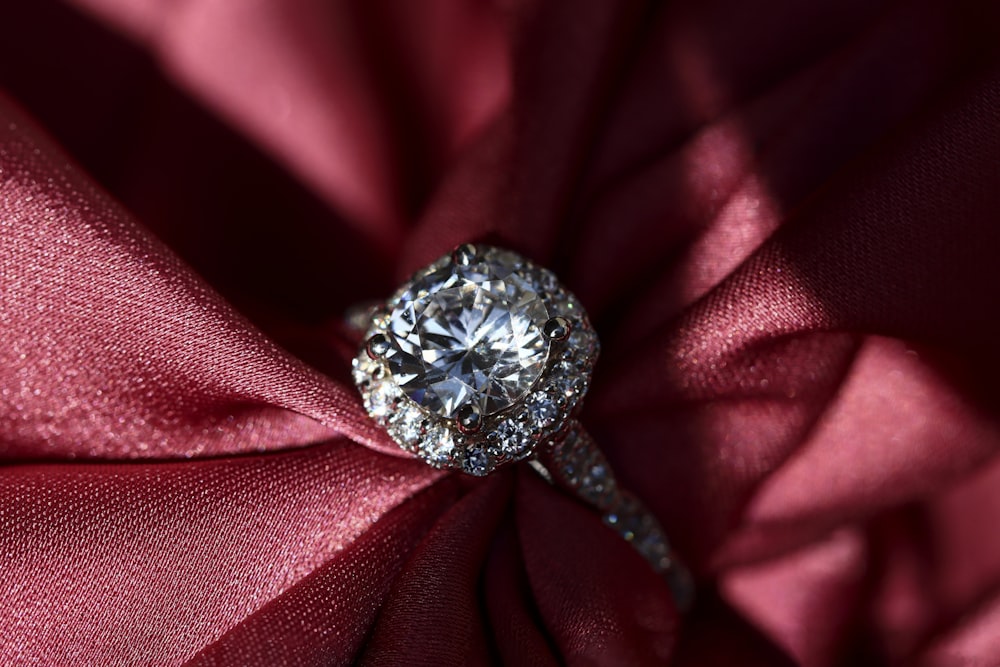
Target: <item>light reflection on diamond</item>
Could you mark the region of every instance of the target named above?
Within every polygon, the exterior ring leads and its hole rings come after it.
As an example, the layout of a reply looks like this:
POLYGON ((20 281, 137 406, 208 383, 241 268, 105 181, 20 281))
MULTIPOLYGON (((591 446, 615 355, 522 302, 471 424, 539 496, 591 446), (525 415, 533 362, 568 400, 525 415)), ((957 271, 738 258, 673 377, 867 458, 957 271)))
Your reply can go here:
POLYGON ((479 448, 472 448, 467 451, 463 466, 464 470, 470 474, 477 476, 483 476, 489 473, 490 469, 490 464, 489 457, 485 451, 479 448))
POLYGON ((457 445, 454 434, 447 427, 439 426, 431 429, 427 432, 422 442, 422 452, 428 461, 434 465, 441 466, 447 465, 454 457, 457 445))
POLYGON ((559 407, 555 400, 547 395, 542 393, 538 393, 533 395, 526 405, 526 409, 530 417, 536 426, 540 428, 546 428, 556 423, 559 417, 559 407))
POLYGON ((404 445, 411 446, 418 444, 423 435, 422 423, 424 420, 423 413, 418 409, 412 406, 402 406, 392 417, 393 430, 392 434, 397 441, 404 445))
POLYGON ((530 429, 524 424, 514 419, 507 419, 498 424, 490 438, 501 453, 517 456, 522 454, 529 450, 533 442, 530 429))
POLYGON ((384 424, 394 409, 397 392, 396 388, 389 382, 382 381, 374 383, 366 400, 366 408, 371 416, 379 422, 384 424))
POLYGON ((529 278, 517 271, 520 261, 511 253, 491 249, 469 266, 449 264, 417 279, 401 297, 390 317, 389 330, 394 346, 387 356, 388 367, 396 383, 415 402, 447 418, 452 418, 462 405, 475 404, 485 414, 492 414, 512 405, 527 392, 543 370, 549 345, 541 330, 549 315, 543 299, 529 278))
POLYGON ((590 331, 577 326, 569 335, 566 356, 589 356, 594 352, 596 336, 590 331))
POLYGON ((569 361, 562 361, 553 368, 552 375, 553 373, 552 385, 556 391, 568 398, 573 396, 582 390, 585 385, 585 381, 582 376, 581 369, 576 365, 569 361))

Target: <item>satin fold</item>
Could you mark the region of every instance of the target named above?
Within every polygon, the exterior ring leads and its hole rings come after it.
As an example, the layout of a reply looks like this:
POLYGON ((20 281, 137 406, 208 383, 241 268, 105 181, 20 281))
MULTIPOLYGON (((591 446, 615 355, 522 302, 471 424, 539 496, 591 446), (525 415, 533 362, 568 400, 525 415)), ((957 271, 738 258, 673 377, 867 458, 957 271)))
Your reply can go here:
POLYGON ((0 548, 0 663, 56 665, 489 664, 852 666, 998 663, 1000 548, 991 530, 998 507, 997 211, 1000 207, 1000 15, 990 3, 963 1, 572 2, 440 0, 420 4, 321 0, 175 3, 162 0, 40 0, 9 8, 0 27, 0 548), (623 483, 649 506, 699 580, 699 602, 679 619, 663 582, 592 512, 520 467, 481 481, 446 475, 408 458, 368 420, 348 374, 357 339, 341 322, 347 306, 387 295, 414 269, 469 239, 508 245, 554 270, 591 313, 604 346, 582 419, 623 483))

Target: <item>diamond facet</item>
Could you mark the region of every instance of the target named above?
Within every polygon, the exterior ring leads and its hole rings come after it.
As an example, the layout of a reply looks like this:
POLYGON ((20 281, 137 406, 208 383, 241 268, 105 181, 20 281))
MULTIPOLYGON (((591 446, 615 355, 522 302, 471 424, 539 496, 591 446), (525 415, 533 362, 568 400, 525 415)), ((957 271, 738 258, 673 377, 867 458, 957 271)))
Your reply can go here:
POLYGON ((516 257, 510 253, 486 250, 467 265, 449 263, 415 280, 403 294, 391 312, 388 334, 393 346, 385 355, 394 381, 416 403, 446 418, 453 418, 461 407, 470 404, 477 406, 483 415, 495 413, 515 403, 527 392, 542 373, 547 358, 548 342, 542 330, 550 315, 535 285, 517 270, 516 257))

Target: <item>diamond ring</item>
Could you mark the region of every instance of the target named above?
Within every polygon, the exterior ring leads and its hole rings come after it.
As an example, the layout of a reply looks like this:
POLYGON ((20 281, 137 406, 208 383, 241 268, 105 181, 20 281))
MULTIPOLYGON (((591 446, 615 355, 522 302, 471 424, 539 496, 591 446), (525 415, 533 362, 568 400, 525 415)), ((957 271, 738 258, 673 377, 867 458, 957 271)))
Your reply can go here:
POLYGON ((399 446, 437 468, 458 470, 479 477, 524 459, 549 482, 568 491, 601 512, 605 523, 632 544, 671 585, 679 606, 685 607, 691 598, 690 577, 672 555, 660 524, 638 499, 619 488, 601 451, 575 418, 586 393, 599 349, 597 336, 579 301, 561 285, 552 272, 507 249, 466 243, 414 274, 386 303, 369 310, 364 318, 365 340, 353 362, 353 375, 369 414, 399 446))

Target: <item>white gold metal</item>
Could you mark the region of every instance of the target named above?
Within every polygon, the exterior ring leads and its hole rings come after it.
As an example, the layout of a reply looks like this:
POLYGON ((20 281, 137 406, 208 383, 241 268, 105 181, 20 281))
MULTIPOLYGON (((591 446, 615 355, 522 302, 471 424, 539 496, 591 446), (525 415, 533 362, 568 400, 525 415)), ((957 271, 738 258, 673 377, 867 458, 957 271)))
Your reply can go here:
POLYGON ((637 497, 620 487, 607 460, 595 442, 578 421, 572 420, 566 432, 540 451, 538 465, 532 467, 547 481, 572 493, 577 497, 601 512, 604 523, 634 547, 666 581, 680 610, 687 610, 693 602, 694 586, 690 573, 674 555, 662 527, 654 516, 637 497))

